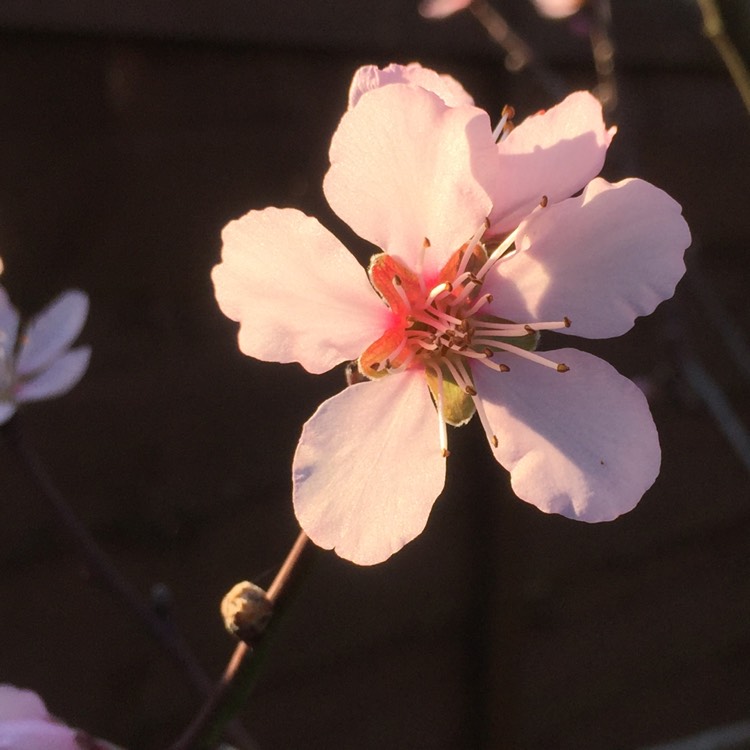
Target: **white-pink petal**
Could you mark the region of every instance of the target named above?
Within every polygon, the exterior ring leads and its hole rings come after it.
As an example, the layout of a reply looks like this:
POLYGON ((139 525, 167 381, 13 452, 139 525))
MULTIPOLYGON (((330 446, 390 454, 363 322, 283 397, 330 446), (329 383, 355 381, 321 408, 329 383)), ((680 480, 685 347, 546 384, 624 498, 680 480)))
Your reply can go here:
POLYGON ((86 320, 89 307, 88 297, 83 291, 71 290, 62 294, 28 322, 23 331, 16 366, 17 375, 23 376, 36 372, 50 364, 73 343, 80 333, 86 320))
POLYGON ((569 17, 580 10, 585 0, 532 0, 538 11, 541 15, 551 18, 558 19, 569 17))
POLYGON ((440 452, 437 415, 422 371, 407 371, 352 386, 322 404, 304 427, 293 463, 294 507, 300 525, 314 543, 358 564, 369 565, 384 561, 424 530, 431 509, 444 484, 445 461, 440 452))
POLYGON ((601 359, 573 348, 542 353, 547 359, 567 364, 571 371, 562 373, 516 357, 507 357, 511 372, 499 374, 477 364, 473 369, 476 385, 493 432, 498 440, 498 447, 493 449, 495 457, 510 473, 513 490, 519 497, 546 512, 590 522, 611 520, 632 509, 655 480, 660 467, 660 450, 657 433, 644 396, 636 386, 601 359))
POLYGON ((393 63, 382 69, 372 65, 362 66, 355 72, 349 91, 349 109, 353 108, 357 103, 363 94, 386 85, 397 83, 411 84, 435 93, 449 106, 474 105, 473 99, 465 90, 458 81, 451 76, 437 73, 416 63, 402 65, 393 63))
POLYGON ((588 92, 580 91, 571 94, 560 103, 545 112, 528 117, 497 145, 497 152, 493 160, 480 165, 482 178, 493 200, 488 236, 513 230, 538 204, 544 195, 552 203, 567 198, 582 188, 601 171, 615 128, 607 130, 604 124, 600 102, 588 92))
POLYGON ((519 252, 497 268, 486 280, 486 290, 494 295, 493 312, 506 318, 532 324, 536 320, 561 320, 565 315, 573 324, 561 332, 585 337, 603 338, 621 335, 631 328, 636 317, 651 313, 660 302, 671 297, 685 269, 683 255, 690 242, 690 234, 679 205, 663 191, 642 180, 628 179, 613 185, 598 177, 590 183, 581 195, 540 210, 521 227, 516 242, 519 252))
POLYGON ((11 302, 5 290, 0 286, 0 363, 9 361, 13 358, 18 331, 19 321, 19 316, 18 312, 11 302))
POLYGON ((19 688, 10 684, 0 684, 0 722, 12 719, 47 719, 49 715, 44 703, 38 694, 31 690, 19 688))
POLYGON ((474 0, 423 0, 419 6, 419 12, 423 17, 434 19, 442 19, 468 7, 474 0))
POLYGON ((99 746, 77 742, 78 735, 77 731, 64 725, 47 721, 28 719, 20 719, 0 723, 0 749, 5 750, 88 750, 99 746))
POLYGON ((344 246, 316 220, 295 209, 268 208, 262 211, 253 211, 226 226, 223 232, 222 262, 214 268, 212 275, 217 302, 225 315, 241 324, 238 339, 241 352, 262 360, 287 363, 297 361, 311 373, 321 373, 344 361, 357 358, 366 347, 381 335, 388 323, 390 313, 371 288, 364 270, 344 246))
POLYGON ((91 357, 91 347, 84 346, 75 348, 57 359, 47 368, 25 381, 19 383, 15 396, 18 403, 41 400, 63 395, 69 391, 78 383, 85 373, 91 357))
POLYGON ((473 174, 475 163, 493 159, 494 151, 487 114, 473 107, 450 107, 436 95, 423 89, 403 84, 391 84, 371 91, 344 115, 333 138, 330 150, 331 167, 324 180, 324 192, 333 210, 361 236, 385 251, 397 256, 417 273, 423 266, 428 283, 452 253, 469 240, 490 213, 490 199, 473 174), (425 237, 430 241, 430 248, 423 253, 425 237))

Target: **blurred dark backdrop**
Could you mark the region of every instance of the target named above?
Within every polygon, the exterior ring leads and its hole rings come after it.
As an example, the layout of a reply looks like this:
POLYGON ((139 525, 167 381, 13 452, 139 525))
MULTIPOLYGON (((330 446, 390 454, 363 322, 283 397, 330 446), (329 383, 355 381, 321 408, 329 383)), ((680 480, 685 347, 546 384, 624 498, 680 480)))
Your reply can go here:
MULTIPOLYGON (((37 2, 6 0, 0 5, 0 254, 6 266, 2 281, 21 310, 32 314, 67 286, 90 293, 93 307, 83 337, 94 349, 90 372, 70 396, 23 410, 24 427, 75 510, 145 597, 155 583, 171 590, 174 619, 206 668, 218 676, 234 645, 222 629, 217 606, 228 587, 247 577, 267 584, 298 532, 291 508, 289 468, 299 429, 320 401, 343 387, 342 371, 314 378, 297 366, 264 365, 238 354, 234 327, 216 308, 208 273, 218 259, 221 226, 251 208, 292 205, 318 217, 356 250, 362 246, 328 209, 320 191, 330 137, 344 109, 349 78, 359 64, 419 61, 456 76, 494 116, 507 101, 523 116, 555 102, 530 74, 510 75, 482 29, 466 13, 440 23, 422 21, 411 2, 223 0, 37 2)), ((262 750, 378 748, 568 750, 635 749, 750 717, 750 465, 723 432, 729 422, 712 414, 720 402, 750 426, 747 379, 720 331, 750 329, 747 287, 750 264, 750 119, 711 45, 701 35, 698 8, 686 0, 612 0, 620 106, 610 119, 620 127, 604 175, 613 180, 633 174, 652 181, 679 200, 696 239, 678 295, 620 339, 583 345, 649 385, 664 453, 661 477, 636 510, 612 524, 586 525, 543 514, 512 496, 506 474, 492 461, 476 424, 453 432, 448 484, 423 535, 384 565, 362 569, 321 552, 243 719, 262 750)), ((64 719, 133 749, 163 747, 180 732, 200 702, 122 604, 97 587, 35 489, 0 445, 3 495, 0 531, 0 680, 36 689, 64 719)), ((588 43, 567 24, 541 20, 525 0, 497 0, 499 8, 572 89, 595 85, 588 43)))

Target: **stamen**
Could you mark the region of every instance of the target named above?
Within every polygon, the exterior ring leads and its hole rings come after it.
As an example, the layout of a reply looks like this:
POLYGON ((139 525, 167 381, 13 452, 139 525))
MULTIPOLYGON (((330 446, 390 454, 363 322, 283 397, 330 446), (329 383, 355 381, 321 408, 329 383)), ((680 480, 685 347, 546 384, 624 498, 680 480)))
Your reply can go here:
POLYGON ((482 400, 475 396, 474 395, 473 401, 478 416, 486 434, 487 434, 493 447, 498 447, 498 440, 492 429, 483 406, 482 400))
POLYGON ((509 105, 505 105, 501 112, 501 118, 494 130, 492 134, 493 140, 496 142, 507 136, 513 128, 511 120, 515 117, 515 111, 513 107, 509 105))
POLYGON ((466 319, 472 316, 480 309, 486 304, 492 303, 494 297, 490 294, 486 294, 479 298, 471 308, 463 313, 466 319))
POLYGON ((496 323, 488 321, 480 321, 475 328, 475 334, 480 335, 494 335, 501 334, 505 336, 522 336, 531 333, 536 333, 543 330, 557 330, 571 327, 571 322, 569 318, 564 317, 562 321, 543 322, 530 324, 510 323, 496 323))
POLYGON ((444 392, 442 371, 440 367, 432 367, 431 369, 435 372, 437 379, 437 410, 439 425, 439 440, 442 457, 447 458, 450 454, 447 445, 448 443, 446 422, 444 416, 444 392))
POLYGON ((515 241, 520 225, 514 231, 509 234, 506 238, 491 254, 485 263, 476 275, 478 279, 483 280, 486 275, 493 266, 510 247, 515 241))
POLYGON ((417 267, 417 271, 420 287, 422 292, 425 293, 426 289, 422 272, 424 264, 425 251, 431 247, 430 240, 425 236, 420 252, 417 267))
POLYGON ((570 368, 566 365, 562 363, 556 363, 537 354, 515 346, 498 341, 495 345, 499 348, 524 358, 560 372, 567 372, 570 368))
POLYGON ((499 363, 491 362, 486 359, 479 359, 479 362, 489 368, 498 372, 510 372, 510 367, 503 363, 499 363))
POLYGON ((489 218, 486 218, 482 225, 475 232, 468 244, 461 258, 457 273, 459 275, 466 271, 469 260, 473 255, 473 252, 475 248, 490 225, 489 218))
POLYGON ((411 304, 405 291, 402 286, 402 282, 399 276, 394 275, 391 281, 393 286, 397 293, 404 303, 407 309, 411 309, 411 304))
POLYGON ((441 295, 446 294, 452 292, 453 288, 452 283, 446 282, 439 285, 432 289, 426 300, 425 305, 426 306, 430 304, 441 295))

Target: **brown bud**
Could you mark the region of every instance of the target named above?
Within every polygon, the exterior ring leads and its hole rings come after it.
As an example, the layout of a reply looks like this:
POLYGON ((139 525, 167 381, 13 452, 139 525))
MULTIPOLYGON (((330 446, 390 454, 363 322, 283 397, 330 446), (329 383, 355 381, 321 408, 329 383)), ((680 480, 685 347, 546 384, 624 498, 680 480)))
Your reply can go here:
POLYGON ((221 604, 221 612, 227 630, 241 640, 251 642, 258 638, 265 629, 272 614, 273 606, 266 593, 263 589, 252 583, 245 581, 235 585, 224 597, 221 604))

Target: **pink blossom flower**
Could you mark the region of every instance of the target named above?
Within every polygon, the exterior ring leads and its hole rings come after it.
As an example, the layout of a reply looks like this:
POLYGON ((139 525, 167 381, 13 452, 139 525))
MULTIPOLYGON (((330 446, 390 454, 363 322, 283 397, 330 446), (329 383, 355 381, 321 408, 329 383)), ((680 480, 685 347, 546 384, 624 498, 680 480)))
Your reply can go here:
POLYGON ((419 7, 419 12, 424 18, 442 19, 469 7, 474 0, 423 0, 419 7))
POLYGON ((514 493, 543 510, 586 521, 607 521, 633 508, 658 474, 661 450, 646 401, 638 388, 599 358, 574 349, 534 352, 541 330, 594 338, 620 335, 672 293, 684 270, 682 256, 690 237, 678 205, 660 190, 636 178, 612 184, 596 177, 612 133, 604 128, 600 108, 592 96, 579 92, 546 113, 529 118, 497 144, 486 113, 470 105, 451 106, 436 92, 410 83, 387 83, 362 94, 342 119, 332 141, 324 191, 331 207, 353 230, 383 251, 371 259, 367 277, 352 255, 319 222, 294 209, 254 210, 224 228, 222 262, 213 271, 217 300, 225 315, 240 322, 239 345, 242 352, 266 361, 297 362, 314 374, 355 358, 365 379, 323 403, 303 428, 293 465, 294 507, 301 526, 315 543, 361 565, 382 562, 419 534, 444 483, 448 425, 460 426, 477 413, 496 459, 510 472, 514 493))
POLYGON ((539 14, 550 18, 559 19, 568 17, 579 11, 586 0, 532 0, 539 14))
POLYGON ((5 750, 118 750, 114 745, 94 738, 85 733, 62 724, 49 714, 43 701, 37 694, 29 690, 23 690, 8 684, 0 684, 0 749, 5 750))
POLYGON ((66 393, 76 385, 87 369, 91 352, 87 346, 70 349, 71 344, 78 336, 86 320, 88 309, 88 296, 79 291, 66 291, 26 324, 19 339, 19 313, 10 302, 6 292, 0 286, 0 424, 7 423, 20 403, 52 398, 66 393))

